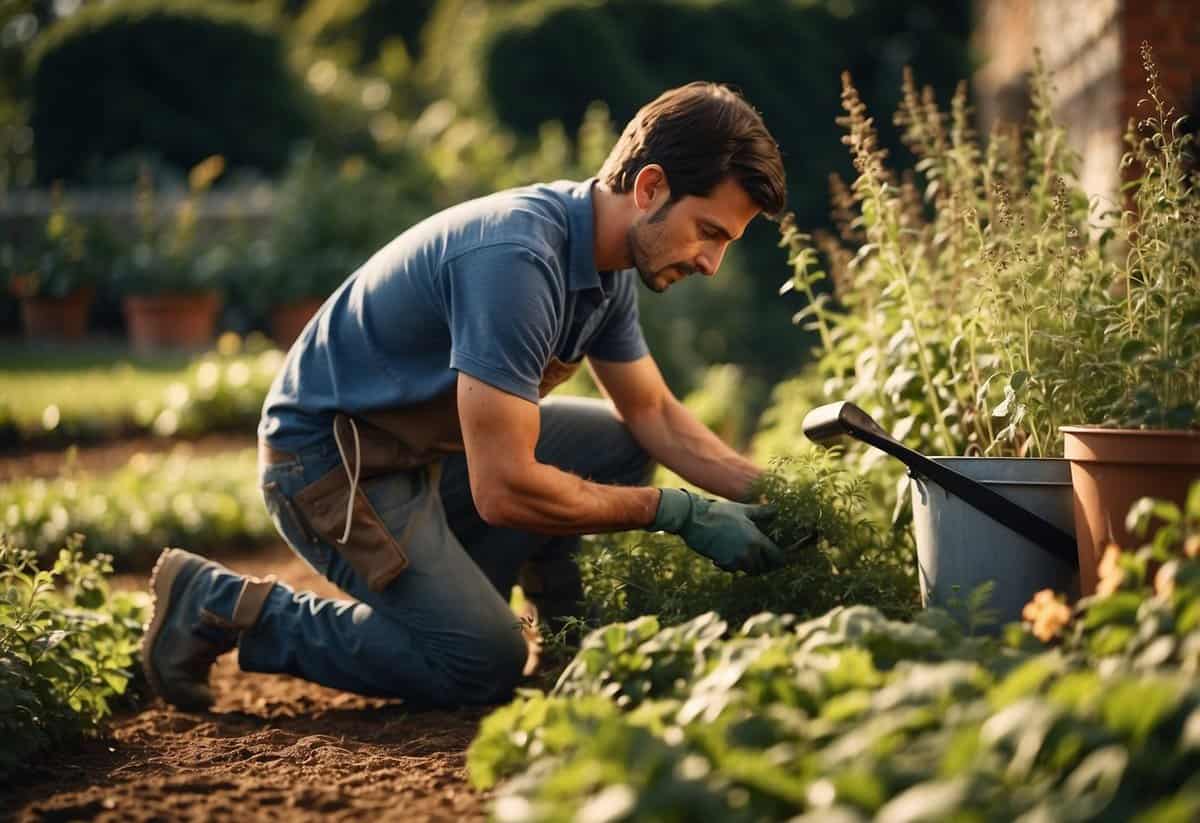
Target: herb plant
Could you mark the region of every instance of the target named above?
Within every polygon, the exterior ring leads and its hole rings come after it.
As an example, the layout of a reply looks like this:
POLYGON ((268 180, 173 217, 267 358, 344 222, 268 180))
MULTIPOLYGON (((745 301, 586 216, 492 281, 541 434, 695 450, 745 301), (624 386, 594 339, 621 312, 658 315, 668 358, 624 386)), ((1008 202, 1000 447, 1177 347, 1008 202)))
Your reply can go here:
POLYGON ((1192 426, 1200 394, 1200 292, 1194 288, 1200 245, 1200 200, 1184 163, 1188 143, 1160 92, 1148 49, 1144 48, 1152 113, 1129 137, 1131 149, 1121 168, 1141 168, 1143 174, 1126 185, 1130 203, 1114 223, 1112 210, 1090 200, 1077 184, 1076 161, 1052 115, 1052 86, 1038 59, 1030 119, 1024 132, 998 125, 984 147, 972 133, 964 83, 946 111, 906 73, 897 124, 917 163, 899 176, 886 165, 875 127, 848 75, 843 75, 844 139, 859 176, 849 185, 833 177, 834 216, 840 236, 805 235, 788 219, 780 227, 795 274, 783 287, 808 297, 796 320, 817 331, 825 396, 856 401, 896 436, 930 453, 1052 457, 1061 454, 1060 426, 1074 423, 1192 426))
POLYGON ((101 554, 85 560, 75 538, 60 550, 50 569, 38 568, 35 553, 0 540, 0 730, 5 738, 0 750, 0 781, 11 776, 36 753, 96 729, 135 678, 134 657, 148 606, 145 593, 110 593, 105 578, 112 570, 110 558, 101 554))
POLYGON ((763 576, 732 575, 716 568, 672 535, 632 532, 588 538, 579 558, 587 610, 593 621, 608 622, 652 614, 664 626, 678 624, 710 610, 719 613, 724 620, 737 622, 766 609, 816 615, 840 604, 873 603, 890 615, 907 616, 919 603, 915 575, 905 547, 880 534, 861 513, 867 482, 847 472, 834 453, 813 450, 804 456, 776 462, 760 484, 759 493, 779 510, 767 533, 791 555, 790 565, 763 576))

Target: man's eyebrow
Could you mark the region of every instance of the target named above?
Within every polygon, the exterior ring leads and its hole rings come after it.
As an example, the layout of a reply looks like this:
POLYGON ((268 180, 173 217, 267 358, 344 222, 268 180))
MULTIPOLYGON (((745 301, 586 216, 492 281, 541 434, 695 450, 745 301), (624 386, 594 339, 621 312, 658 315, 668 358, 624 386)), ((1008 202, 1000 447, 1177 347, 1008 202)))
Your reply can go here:
POLYGON ((737 239, 729 231, 719 224, 714 222, 710 219, 702 218, 701 221, 707 229, 711 230, 724 237, 726 241, 731 242, 737 239))

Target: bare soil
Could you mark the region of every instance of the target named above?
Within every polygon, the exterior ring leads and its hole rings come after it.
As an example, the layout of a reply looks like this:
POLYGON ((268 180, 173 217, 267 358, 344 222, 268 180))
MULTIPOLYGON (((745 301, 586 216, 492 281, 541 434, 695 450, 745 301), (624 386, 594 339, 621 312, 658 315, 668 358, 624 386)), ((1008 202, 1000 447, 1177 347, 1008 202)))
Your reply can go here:
MULTIPOLYGON (((410 711, 401 702, 359 697, 282 676, 241 673, 234 652, 219 659, 212 676, 218 700, 211 713, 182 712, 156 701, 140 712, 117 717, 104 739, 88 741, 74 751, 58 753, 36 766, 17 789, 0 789, 0 818, 24 821, 345 820, 463 821, 484 819, 486 797, 472 790, 466 780, 465 751, 487 709, 474 708, 457 711, 410 711)), ((281 544, 223 562, 240 572, 258 575, 272 573, 297 588, 342 595, 281 544)), ((120 588, 145 588, 145 575, 125 575, 113 581, 120 588)))

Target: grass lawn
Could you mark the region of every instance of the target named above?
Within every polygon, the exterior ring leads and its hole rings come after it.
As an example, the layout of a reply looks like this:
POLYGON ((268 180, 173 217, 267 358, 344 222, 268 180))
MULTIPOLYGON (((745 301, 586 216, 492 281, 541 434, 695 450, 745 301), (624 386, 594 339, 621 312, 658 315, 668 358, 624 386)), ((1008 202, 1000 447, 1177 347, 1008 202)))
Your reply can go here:
POLYGON ((108 342, 91 342, 81 345, 30 345, 14 341, 0 341, 0 420, 24 431, 40 428, 53 429, 62 421, 79 421, 89 428, 118 427, 135 419, 138 400, 156 401, 170 383, 184 378, 192 355, 175 352, 136 354, 124 345, 108 342))

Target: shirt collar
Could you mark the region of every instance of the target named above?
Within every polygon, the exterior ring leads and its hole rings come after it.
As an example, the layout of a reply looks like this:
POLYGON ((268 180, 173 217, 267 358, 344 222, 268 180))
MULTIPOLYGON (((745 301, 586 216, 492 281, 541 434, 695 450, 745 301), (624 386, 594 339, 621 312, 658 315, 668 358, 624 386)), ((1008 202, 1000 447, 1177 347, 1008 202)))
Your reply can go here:
POLYGON ((569 260, 568 283, 570 289, 577 290, 593 288, 602 289, 600 274, 595 267, 594 214, 592 195, 596 177, 574 184, 567 189, 564 196, 569 221, 569 260))

